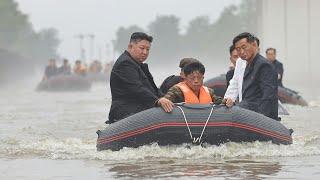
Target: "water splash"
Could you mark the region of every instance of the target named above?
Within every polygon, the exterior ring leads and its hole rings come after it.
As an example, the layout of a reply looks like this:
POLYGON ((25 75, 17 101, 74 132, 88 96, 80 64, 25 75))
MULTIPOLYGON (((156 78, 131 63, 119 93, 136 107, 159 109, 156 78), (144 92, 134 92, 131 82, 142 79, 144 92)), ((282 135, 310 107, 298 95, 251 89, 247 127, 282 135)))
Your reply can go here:
POLYGON ((115 160, 119 161, 128 160, 135 160, 153 158, 195 159, 205 159, 203 158, 219 159, 241 157, 286 157, 305 156, 320 155, 320 136, 311 136, 309 137, 295 137, 293 145, 276 145, 269 142, 238 143, 230 142, 219 146, 207 145, 205 147, 197 146, 177 145, 179 146, 159 146, 156 144, 148 145, 137 148, 125 148, 119 151, 105 151, 97 152, 95 147, 96 141, 73 138, 69 138, 63 140, 48 138, 30 141, 21 141, 13 138, 9 138, 1 141, 2 144, 6 144, 0 150, 1 154, 6 156, 33 156, 52 159, 75 159, 98 160, 115 160))
POLYGON ((318 101, 310 101, 309 104, 310 107, 320 107, 320 100, 318 101))

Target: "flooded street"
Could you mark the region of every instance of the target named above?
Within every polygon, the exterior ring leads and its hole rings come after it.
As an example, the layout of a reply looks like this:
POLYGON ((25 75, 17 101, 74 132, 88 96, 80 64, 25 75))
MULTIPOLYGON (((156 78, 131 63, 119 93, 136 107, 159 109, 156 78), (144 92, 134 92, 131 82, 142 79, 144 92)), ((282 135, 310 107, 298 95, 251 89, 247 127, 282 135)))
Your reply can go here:
MULTIPOLYGON (((50 0, 0 0, 0 180, 60 180, 142 179, 320 179, 320 79, 318 53, 320 38, 320 1, 314 0, 303 1, 273 0, 204 0, 200 2, 191 0, 176 1, 164 0, 159 1, 79 0, 58 1, 50 0), (198 146, 190 144, 161 146, 155 143, 137 148, 124 148, 119 151, 97 151, 97 131, 105 129, 111 103, 109 80, 112 72, 113 98, 118 99, 112 119, 122 119, 122 109, 134 111, 154 102, 157 98, 155 84, 159 87, 165 78, 174 74, 167 82, 168 87, 184 78, 188 82, 172 92, 172 98, 188 102, 212 102, 212 92, 200 86, 199 82, 216 79, 216 93, 226 85, 225 76, 239 75, 233 89, 234 93, 252 102, 247 104, 265 110, 266 115, 276 119, 275 90, 276 83, 298 92, 310 105, 306 107, 284 104, 290 115, 281 117, 286 128, 294 130, 291 145, 277 145, 270 142, 246 142, 240 143, 228 142, 219 146, 211 145, 198 146), (271 62, 278 74, 278 81, 269 67, 264 61, 271 62), (246 61, 247 65, 235 69, 239 57, 246 61), (188 59, 201 61, 186 69, 188 59), (64 91, 79 89, 90 91, 64 91), (128 109, 121 105, 132 105, 128 109)), ((183 110, 181 122, 175 121, 180 114, 174 114, 167 118, 158 118, 160 124, 152 124, 157 117, 151 113, 142 114, 149 118, 136 118, 132 126, 119 133, 118 129, 99 135, 99 145, 119 140, 135 142, 125 138, 143 134, 146 140, 152 139, 152 130, 159 129, 159 136, 168 142, 183 140, 174 128, 184 131, 185 121, 190 137, 202 140, 212 134, 212 140, 220 141, 224 137, 231 139, 227 130, 231 129, 238 133, 234 139, 272 138, 286 142, 291 141, 287 129, 273 123, 267 123, 262 116, 249 117, 252 113, 240 110, 238 114, 227 112, 220 117, 231 117, 225 121, 209 122, 210 118, 220 115, 212 107, 207 121, 188 121, 183 110), (206 122, 201 135, 194 137, 189 127, 198 127, 206 122), (205 134, 206 126, 227 132, 225 137, 215 130, 205 134), (251 137, 242 132, 253 132, 251 137), (253 124, 246 124, 245 120, 250 120, 253 124), (164 127, 170 130, 162 134, 164 127)), ((284 99, 306 104, 295 92, 284 89, 277 94, 284 99)), ((166 99, 157 102, 170 109, 172 104, 166 99)), ((205 114, 192 110, 197 117, 205 114)))
POLYGON ((282 145, 275 145, 267 142, 243 143, 229 143, 218 146, 208 146, 204 148, 196 146, 187 149, 185 145, 160 147, 156 144, 141 147, 136 149, 126 148, 116 152, 108 151, 96 152, 96 131, 105 127, 105 122, 110 103, 110 91, 106 84, 95 84, 89 92, 71 92, 51 93, 35 91, 36 81, 20 85, 0 90, 1 99, 0 104, 0 179, 68 179, 145 178, 165 178, 170 179, 175 178, 232 179, 316 179, 320 177, 320 97, 315 98, 309 90, 301 91, 302 96, 308 100, 313 99, 308 107, 285 105, 291 114, 283 118, 282 122, 289 128, 294 129, 293 144, 288 146, 282 145))

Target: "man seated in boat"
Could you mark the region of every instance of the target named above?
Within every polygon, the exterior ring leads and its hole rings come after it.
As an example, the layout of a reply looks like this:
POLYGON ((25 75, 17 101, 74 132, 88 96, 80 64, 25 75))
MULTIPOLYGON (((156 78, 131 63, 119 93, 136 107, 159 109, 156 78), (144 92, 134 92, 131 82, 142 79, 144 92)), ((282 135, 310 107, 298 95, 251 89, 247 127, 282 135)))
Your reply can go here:
POLYGON ((70 67, 69 63, 67 59, 64 59, 63 64, 62 66, 58 68, 58 73, 62 75, 70 75, 71 73, 71 65, 70 67))
POLYGON ((90 64, 89 69, 89 73, 96 74, 97 74, 101 73, 102 69, 102 66, 100 61, 96 60, 95 60, 90 64))
POLYGON ((78 75, 85 76, 87 71, 86 66, 82 64, 80 60, 78 60, 75 62, 74 71, 73 69, 74 73, 74 74, 78 75))
POLYGON ((172 75, 166 78, 163 82, 160 87, 160 91, 165 94, 167 93, 170 88, 179 83, 183 81, 184 80, 184 76, 183 71, 184 66, 192 62, 196 62, 197 60, 193 58, 184 58, 180 61, 179 66, 180 70, 181 68, 180 75, 172 75))
POLYGON ((48 66, 46 66, 44 75, 42 81, 45 81, 57 75, 58 73, 58 69, 56 65, 56 60, 54 59, 50 59, 48 63, 48 66))
MULTIPOLYGON (((218 104, 222 103, 222 98, 215 95, 213 89, 204 86, 203 83, 205 68, 203 64, 199 62, 193 62, 189 64, 188 64, 183 68, 183 72, 185 77, 184 81, 177 84, 170 88, 164 97, 165 98, 175 103, 185 102, 187 104, 206 104, 213 103, 218 104)), ((157 104, 161 106, 162 108, 166 110, 167 108, 163 103, 159 101, 157 104)))

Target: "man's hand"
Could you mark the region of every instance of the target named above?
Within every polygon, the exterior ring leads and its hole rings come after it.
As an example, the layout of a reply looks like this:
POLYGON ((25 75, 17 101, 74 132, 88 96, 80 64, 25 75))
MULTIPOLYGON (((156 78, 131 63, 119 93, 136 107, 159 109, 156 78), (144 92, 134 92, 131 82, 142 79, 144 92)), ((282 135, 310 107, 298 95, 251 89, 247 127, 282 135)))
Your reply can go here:
POLYGON ((235 104, 234 103, 232 99, 231 98, 227 98, 223 101, 225 101, 226 106, 230 108, 231 107, 235 104))
POLYGON ((163 97, 159 99, 157 103, 163 108, 166 113, 167 111, 167 113, 172 111, 174 106, 174 104, 168 99, 163 97))

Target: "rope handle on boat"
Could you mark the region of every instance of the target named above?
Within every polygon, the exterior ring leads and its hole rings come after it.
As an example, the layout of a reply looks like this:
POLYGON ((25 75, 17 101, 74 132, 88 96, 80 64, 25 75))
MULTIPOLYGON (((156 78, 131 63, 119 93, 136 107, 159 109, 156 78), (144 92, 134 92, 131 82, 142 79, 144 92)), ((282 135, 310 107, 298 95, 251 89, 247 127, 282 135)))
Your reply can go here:
POLYGON ((208 117, 201 133, 200 137, 195 138, 194 136, 193 138, 193 136, 188 123, 184 110, 179 106, 177 106, 181 111, 185 121, 187 128, 189 132, 190 137, 192 141, 192 143, 196 144, 200 144, 202 143, 201 140, 207 125, 212 115, 213 111, 215 105, 213 105, 211 109, 210 113, 208 117))
POLYGON ((193 139, 193 137, 188 123, 184 112, 182 108, 179 106, 177 106, 181 111, 184 118, 185 122, 187 126, 187 128, 189 132, 190 138, 193 139))
POLYGON ((209 120, 210 120, 211 117, 213 112, 214 106, 214 104, 211 109, 210 113, 208 117, 204 127, 203 128, 201 135, 199 139, 199 144, 201 141, 201 139, 205 130, 209 120))

